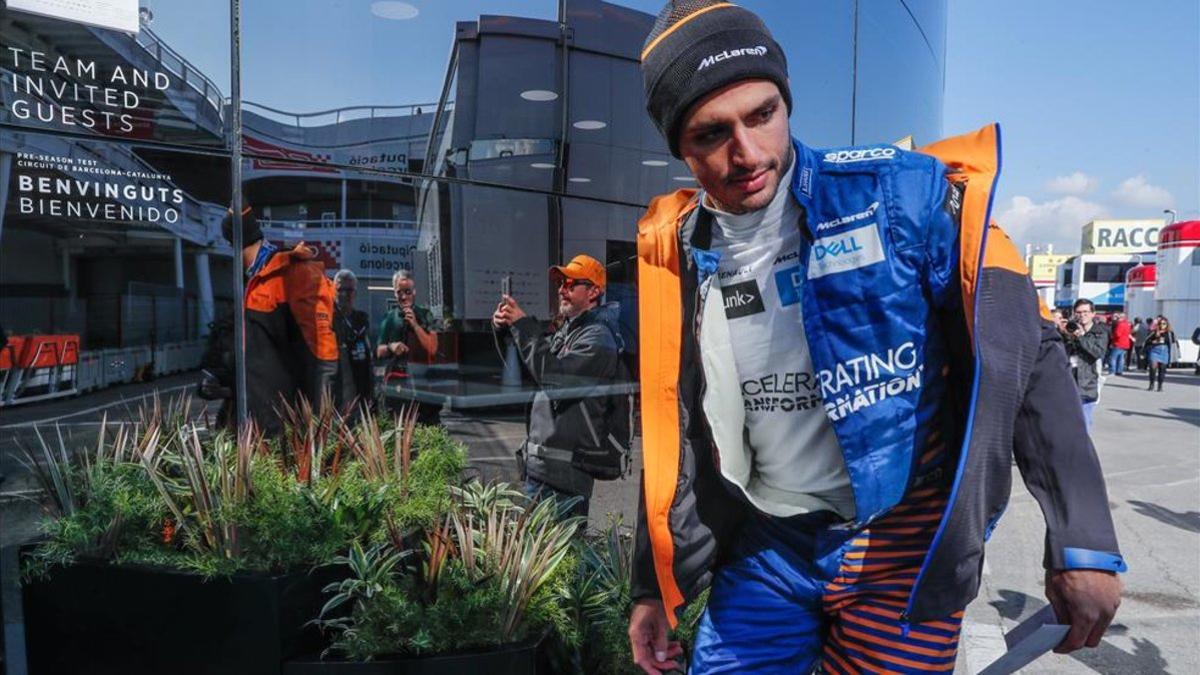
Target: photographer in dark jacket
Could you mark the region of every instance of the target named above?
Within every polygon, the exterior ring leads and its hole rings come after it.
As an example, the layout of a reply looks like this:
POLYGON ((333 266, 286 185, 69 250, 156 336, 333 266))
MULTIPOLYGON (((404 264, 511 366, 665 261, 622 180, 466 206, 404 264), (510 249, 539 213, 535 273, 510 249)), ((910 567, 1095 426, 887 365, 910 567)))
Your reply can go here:
POLYGON ((558 285, 560 325, 554 333, 545 335, 536 319, 529 317, 511 296, 504 295, 493 316, 493 325, 498 329, 508 328, 526 371, 539 387, 531 408, 528 436, 521 449, 527 493, 534 498, 549 495, 560 499, 582 497, 570 514, 586 516, 595 478, 580 466, 588 463, 589 455, 605 455, 609 432, 606 425, 609 397, 554 398, 554 389, 558 387, 582 387, 612 384, 618 377, 620 349, 616 305, 600 305, 606 285, 606 270, 600 262, 588 256, 578 255, 566 265, 550 268, 551 277, 558 285))
POLYGON ((1110 335, 1099 322, 1094 321, 1095 315, 1094 304, 1088 299, 1078 299, 1074 305, 1074 318, 1068 321, 1061 331, 1072 371, 1079 393, 1088 431, 1092 428, 1094 410, 1099 397, 1099 363, 1106 353, 1110 335))

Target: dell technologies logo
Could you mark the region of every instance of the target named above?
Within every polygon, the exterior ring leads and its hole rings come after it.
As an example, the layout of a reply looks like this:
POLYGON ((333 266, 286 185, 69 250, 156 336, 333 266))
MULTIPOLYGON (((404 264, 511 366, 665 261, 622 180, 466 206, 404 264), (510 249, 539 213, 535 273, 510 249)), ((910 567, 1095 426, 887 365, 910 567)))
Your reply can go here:
POLYGON ((764 56, 768 51, 766 46, 760 46, 729 50, 725 50, 720 53, 707 56, 701 61, 697 71, 703 70, 719 62, 733 58, 743 56, 764 56))

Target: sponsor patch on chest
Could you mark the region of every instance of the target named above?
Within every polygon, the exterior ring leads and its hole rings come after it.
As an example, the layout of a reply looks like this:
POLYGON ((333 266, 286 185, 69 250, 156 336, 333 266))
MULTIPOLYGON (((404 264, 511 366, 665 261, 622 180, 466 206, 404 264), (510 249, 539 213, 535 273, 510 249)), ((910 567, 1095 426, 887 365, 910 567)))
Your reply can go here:
POLYGON ((752 279, 747 281, 722 287, 723 303, 727 318, 732 319, 756 314, 764 311, 762 296, 756 281, 752 279))
POLYGON ((811 247, 807 276, 809 280, 837 273, 858 269, 884 261, 886 257, 876 224, 871 224, 866 226, 829 236, 816 239, 811 247))

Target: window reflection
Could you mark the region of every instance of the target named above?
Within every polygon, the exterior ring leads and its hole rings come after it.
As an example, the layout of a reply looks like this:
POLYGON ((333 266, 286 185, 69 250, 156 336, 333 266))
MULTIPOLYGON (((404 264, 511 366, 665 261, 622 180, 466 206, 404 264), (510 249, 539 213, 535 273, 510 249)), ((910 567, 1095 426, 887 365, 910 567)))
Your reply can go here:
POLYGON ((6 134, 0 162, 5 204, 0 229, 0 320, 6 334, 25 343, 7 348, 3 401, 9 405, 28 402, 32 397, 99 392, 121 384, 163 382, 172 387, 187 382, 174 374, 197 369, 212 321, 232 303, 229 280, 230 251, 221 238, 219 226, 229 183, 228 158, 119 143, 102 143, 49 134, 6 134), (38 355, 36 341, 53 339, 69 341, 79 351, 67 358, 76 368, 54 386, 36 384, 45 374, 32 365, 56 360, 38 355))
MULTIPOLYGON (((25 420, 48 417, 33 396, 83 392, 67 415, 154 391, 193 394, 215 413, 230 392, 197 390, 210 372, 218 383, 233 379, 233 279, 241 265, 219 227, 231 199, 229 141, 239 134, 243 145, 242 192, 268 242, 284 253, 303 246, 326 283, 339 372, 327 387, 341 405, 362 398, 386 409, 417 400, 427 422, 450 410, 460 429, 494 416, 519 418, 536 395, 555 388, 535 378, 493 319, 503 289, 533 318, 538 336, 555 334, 562 297, 550 269, 583 254, 605 267, 604 292, 627 371, 603 375, 595 386, 627 385, 637 368, 636 222, 653 196, 695 184, 685 166, 672 156, 645 113, 638 55, 659 3, 565 0, 410 3, 416 14, 372 13, 371 3, 335 8, 325 0, 243 3, 242 101, 230 101, 227 4, 149 1, 137 34, 130 34, 14 12, 0 16, 4 58, 0 146, 0 324, 15 344, 0 355, 1 394, 26 396, 25 420), (118 67, 124 74, 115 105, 76 100, 74 87, 111 77, 118 67), (24 349, 64 355, 14 377, 19 363, 45 363, 24 349), (115 114, 107 126, 81 124, 84 109, 115 114), (229 129, 231 105, 241 106, 242 129, 229 129), (68 71, 44 70, 62 56, 68 71)), ((799 109, 793 119, 796 135, 815 146, 892 140, 911 133, 922 143, 940 134, 945 4, 861 3, 839 2, 815 7, 753 1, 787 49, 799 109)), ((480 436, 481 453, 511 458, 512 446, 480 436)), ((565 395, 606 398, 615 390, 565 388, 565 395)), ((511 479, 515 463, 496 471, 511 479)))

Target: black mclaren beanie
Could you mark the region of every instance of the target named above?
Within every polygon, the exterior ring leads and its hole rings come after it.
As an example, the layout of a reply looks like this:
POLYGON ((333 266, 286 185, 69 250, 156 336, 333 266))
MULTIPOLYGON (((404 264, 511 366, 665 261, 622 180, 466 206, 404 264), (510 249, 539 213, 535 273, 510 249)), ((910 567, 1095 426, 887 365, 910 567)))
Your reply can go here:
MULTIPOLYGON (((264 238, 263 233, 251 208, 247 205, 242 212, 242 241, 243 247, 247 247, 264 238)), ((223 219, 221 224, 223 236, 233 245, 233 210, 229 209, 223 219)))
POLYGON ((745 79, 767 79, 776 83, 790 113, 792 102, 788 81, 786 57, 760 18, 750 11, 728 2, 716 0, 671 0, 660 12, 643 48, 642 67, 648 112, 667 142, 673 155, 679 157, 678 134, 685 115, 698 100, 717 88, 745 79))

